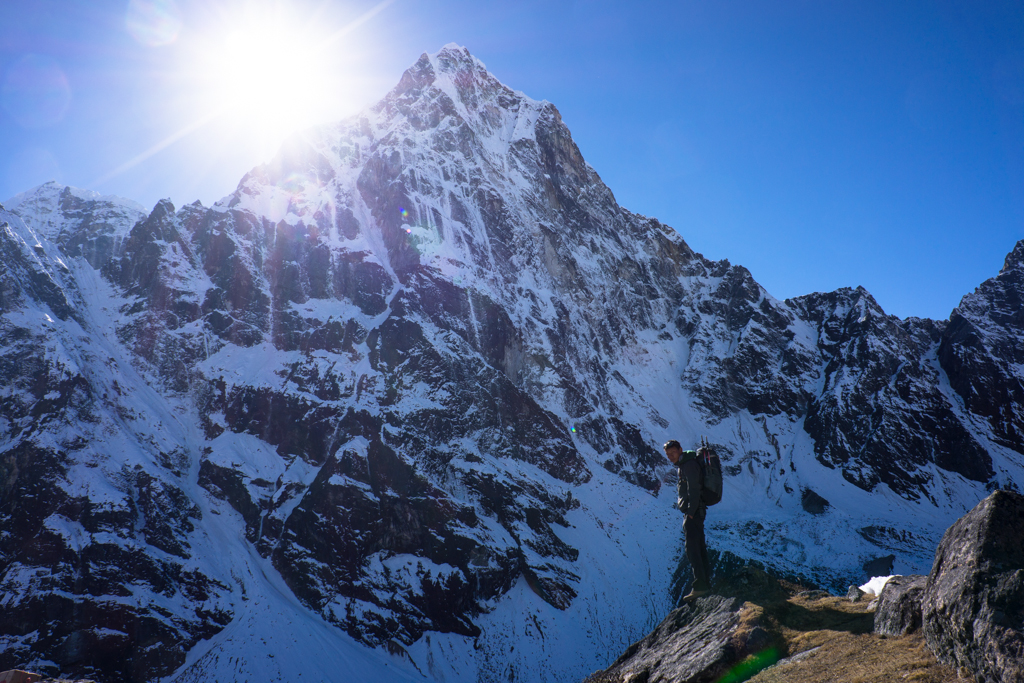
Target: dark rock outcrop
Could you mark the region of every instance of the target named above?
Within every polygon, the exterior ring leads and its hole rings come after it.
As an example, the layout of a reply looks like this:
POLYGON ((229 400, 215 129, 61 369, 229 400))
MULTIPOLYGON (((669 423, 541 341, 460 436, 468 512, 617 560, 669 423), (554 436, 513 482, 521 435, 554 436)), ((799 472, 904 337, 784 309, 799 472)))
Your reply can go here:
POLYGON ((810 489, 805 489, 801 497, 801 504, 804 510, 811 514, 820 515, 825 513, 830 506, 830 502, 810 489))
POLYGON ((608 670, 588 677, 585 683, 621 683, 637 681, 675 680, 686 681, 714 681, 743 656, 748 641, 755 645, 767 645, 767 638, 761 636, 763 629, 755 629, 738 649, 734 643, 741 619, 740 612, 741 603, 735 598, 709 596, 675 609, 648 637, 631 646, 608 670))
POLYGON ((895 555, 888 555, 870 560, 863 565, 864 577, 868 579, 875 577, 883 577, 892 575, 893 567, 895 560, 895 555))
POLYGON ((920 629, 922 622, 922 612, 921 601, 927 577, 919 575, 895 576, 887 581, 878 600, 874 616, 874 632, 881 635, 892 636, 900 636, 920 629))
POLYGON ((754 568, 745 568, 730 578, 730 583, 714 594, 699 598, 672 611, 649 635, 633 644, 607 669, 590 675, 583 683, 631 683, 663 681, 677 681, 689 683, 709 683, 720 680, 725 673, 741 662, 747 661, 748 674, 776 662, 785 649, 780 639, 763 620, 762 612, 746 600, 756 595, 761 601, 782 595, 782 589, 777 580, 754 568))
POLYGON ((922 600, 924 634, 929 647, 940 661, 969 670, 980 681, 987 683, 1019 683, 1024 680, 1024 534, 1024 495, 1001 490, 992 494, 949 528, 938 547, 933 568, 928 577, 922 600))

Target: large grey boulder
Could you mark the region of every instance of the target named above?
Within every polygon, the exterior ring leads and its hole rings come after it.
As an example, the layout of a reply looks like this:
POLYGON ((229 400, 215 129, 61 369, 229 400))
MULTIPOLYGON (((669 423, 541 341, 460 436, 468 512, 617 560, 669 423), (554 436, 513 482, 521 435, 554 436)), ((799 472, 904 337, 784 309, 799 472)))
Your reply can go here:
POLYGON ((894 576, 885 585, 879 597, 874 617, 874 632, 879 635, 894 636, 901 636, 919 629, 922 624, 922 597, 926 583, 927 577, 920 575, 894 576))
POLYGON ((952 666, 965 668, 985 683, 1019 683, 1024 681, 1024 495, 1002 490, 992 494, 949 528, 941 541, 925 588, 922 602, 924 635, 928 646, 940 661, 952 666))

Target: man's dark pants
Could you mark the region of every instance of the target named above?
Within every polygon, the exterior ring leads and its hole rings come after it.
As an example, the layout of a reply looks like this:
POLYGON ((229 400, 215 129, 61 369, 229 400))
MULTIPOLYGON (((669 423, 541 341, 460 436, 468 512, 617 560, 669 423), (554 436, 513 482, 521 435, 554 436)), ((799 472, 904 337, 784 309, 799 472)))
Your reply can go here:
POLYGON ((704 523, 707 507, 702 505, 698 509, 696 515, 686 517, 683 524, 685 535, 685 548, 687 557, 693 569, 695 581, 693 586, 700 590, 710 590, 710 583, 711 569, 706 546, 704 523))

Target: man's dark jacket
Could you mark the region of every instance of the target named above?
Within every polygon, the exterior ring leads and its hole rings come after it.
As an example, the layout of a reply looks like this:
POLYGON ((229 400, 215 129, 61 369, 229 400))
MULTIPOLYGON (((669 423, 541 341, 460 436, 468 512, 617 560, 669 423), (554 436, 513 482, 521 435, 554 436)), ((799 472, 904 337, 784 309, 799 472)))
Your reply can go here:
POLYGON ((684 451, 675 465, 679 469, 677 499, 677 508, 688 515, 696 515, 702 504, 701 498, 703 483, 702 470, 697 451, 684 451))

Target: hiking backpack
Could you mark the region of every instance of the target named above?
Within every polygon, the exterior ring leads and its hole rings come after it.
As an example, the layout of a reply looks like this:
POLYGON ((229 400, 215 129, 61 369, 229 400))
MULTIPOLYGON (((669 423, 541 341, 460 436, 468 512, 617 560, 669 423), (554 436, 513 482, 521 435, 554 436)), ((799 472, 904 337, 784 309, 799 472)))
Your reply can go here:
POLYGON ((701 465, 703 480, 701 495, 701 500, 704 505, 711 506, 720 502, 723 494, 723 477, 720 459, 703 436, 701 446, 698 452, 698 460, 701 465))

